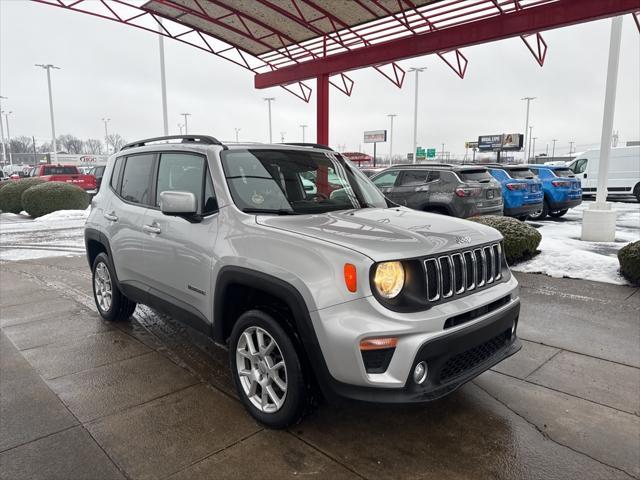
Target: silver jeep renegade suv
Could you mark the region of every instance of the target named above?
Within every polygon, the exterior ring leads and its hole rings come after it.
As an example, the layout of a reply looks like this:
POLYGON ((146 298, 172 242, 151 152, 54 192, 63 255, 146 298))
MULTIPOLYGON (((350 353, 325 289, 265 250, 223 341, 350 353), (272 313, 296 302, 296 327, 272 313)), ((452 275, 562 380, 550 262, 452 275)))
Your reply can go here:
POLYGON ((173 315, 229 348, 230 367, 240 399, 256 420, 278 429, 299 420, 316 393, 328 399, 347 398, 371 402, 420 403, 444 396, 521 348, 516 332, 519 312, 518 286, 505 261, 499 232, 480 224, 391 205, 364 174, 338 153, 319 145, 224 144, 209 136, 180 136, 144 140, 126 146, 110 158, 100 190, 94 198, 85 231, 87 255, 92 270, 95 301, 102 318, 115 321, 129 318, 139 302, 173 315))

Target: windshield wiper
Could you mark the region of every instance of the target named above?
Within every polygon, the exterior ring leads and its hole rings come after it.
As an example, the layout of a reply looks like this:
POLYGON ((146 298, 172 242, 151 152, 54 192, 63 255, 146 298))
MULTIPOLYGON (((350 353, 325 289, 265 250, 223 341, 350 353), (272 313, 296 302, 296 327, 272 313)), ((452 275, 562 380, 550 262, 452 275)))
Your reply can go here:
POLYGON ((298 215, 300 214, 292 210, 282 209, 269 209, 249 208, 245 208, 241 210, 246 213, 266 214, 287 215, 298 215))

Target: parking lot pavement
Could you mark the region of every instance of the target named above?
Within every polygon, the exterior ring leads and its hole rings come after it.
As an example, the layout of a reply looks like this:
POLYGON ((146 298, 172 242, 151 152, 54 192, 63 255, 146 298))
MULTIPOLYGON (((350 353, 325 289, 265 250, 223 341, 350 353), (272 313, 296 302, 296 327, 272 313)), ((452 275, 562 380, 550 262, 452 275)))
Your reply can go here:
POLYGON ((36 478, 87 479, 297 478, 306 475, 320 478, 547 479, 587 478, 594 479, 640 478, 640 290, 629 287, 519 273, 523 309, 518 330, 524 345, 522 351, 444 399, 423 406, 322 405, 302 423, 286 431, 269 431, 254 422, 244 411, 233 390, 224 350, 170 317, 139 306, 131 322, 110 325, 99 318, 93 305, 88 268, 84 257, 58 257, 0 264, 0 479, 36 478))

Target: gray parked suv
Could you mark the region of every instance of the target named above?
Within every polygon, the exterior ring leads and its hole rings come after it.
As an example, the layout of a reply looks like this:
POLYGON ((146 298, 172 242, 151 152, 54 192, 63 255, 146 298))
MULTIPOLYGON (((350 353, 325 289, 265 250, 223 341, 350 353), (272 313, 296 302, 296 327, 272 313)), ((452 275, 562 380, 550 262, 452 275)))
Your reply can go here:
POLYGON ((209 136, 180 136, 146 140, 127 145, 109 159, 102 187, 94 199, 85 232, 87 255, 93 274, 93 289, 98 312, 107 320, 125 320, 140 302, 170 313, 229 348, 230 369, 241 401, 258 421, 278 429, 300 419, 315 393, 331 400, 343 397, 370 402, 424 402, 444 396, 522 347, 515 334, 520 309, 518 286, 505 261, 499 232, 483 225, 389 205, 377 188, 349 161, 324 146, 226 145, 209 136), (304 188, 312 180, 314 189, 304 188))
POLYGON ((478 165, 455 165, 431 163, 432 164, 421 164, 395 165, 375 175, 371 179, 387 198, 396 204, 419 210, 443 214, 463 218, 481 215, 503 215, 503 202, 500 184, 494 179, 486 168, 478 165))

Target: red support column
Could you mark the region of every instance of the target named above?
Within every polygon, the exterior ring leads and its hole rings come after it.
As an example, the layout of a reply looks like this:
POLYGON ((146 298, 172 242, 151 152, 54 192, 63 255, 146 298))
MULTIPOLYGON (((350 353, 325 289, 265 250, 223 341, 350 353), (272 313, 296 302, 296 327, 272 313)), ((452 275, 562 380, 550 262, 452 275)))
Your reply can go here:
POLYGON ((317 77, 317 128, 317 134, 316 143, 326 145, 328 146, 329 142, 329 74, 322 74, 317 77))

